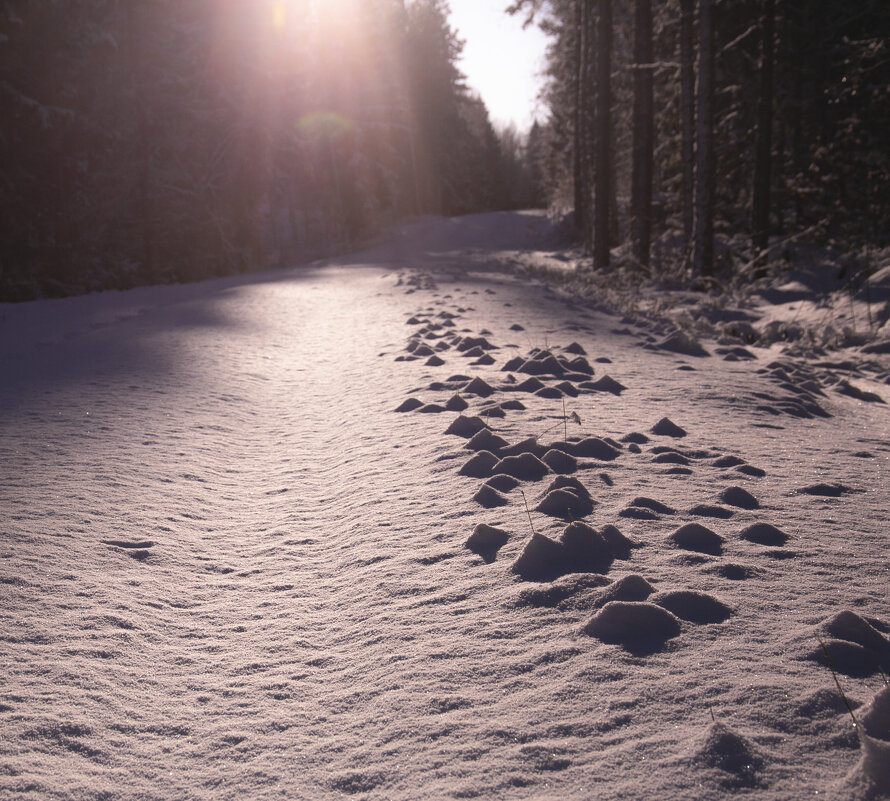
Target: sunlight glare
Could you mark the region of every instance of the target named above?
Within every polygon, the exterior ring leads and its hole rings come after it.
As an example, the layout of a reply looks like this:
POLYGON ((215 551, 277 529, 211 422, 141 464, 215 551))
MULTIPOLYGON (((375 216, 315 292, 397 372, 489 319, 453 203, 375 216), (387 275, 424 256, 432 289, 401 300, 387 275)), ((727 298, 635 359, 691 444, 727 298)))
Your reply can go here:
POLYGON ((286 4, 283 2, 275 2, 273 9, 273 24, 276 30, 281 30, 285 27, 286 21, 286 4))

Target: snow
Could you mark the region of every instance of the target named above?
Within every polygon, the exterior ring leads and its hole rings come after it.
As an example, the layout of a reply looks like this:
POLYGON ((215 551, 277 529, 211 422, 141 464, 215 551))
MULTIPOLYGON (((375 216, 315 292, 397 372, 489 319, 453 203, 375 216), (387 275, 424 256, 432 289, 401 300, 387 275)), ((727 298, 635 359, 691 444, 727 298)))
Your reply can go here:
MULTIPOLYGON (((890 624, 887 479, 890 442, 887 404, 836 390, 842 379, 886 401, 888 354, 864 350, 882 338, 806 353, 795 340, 732 341, 708 319, 710 298, 637 302, 634 316, 607 311, 616 293, 530 277, 528 267, 541 251, 540 271, 561 260, 538 244, 550 228, 540 214, 497 214, 449 220, 420 219, 364 253, 267 274, 0 307, 0 503, 4 512, 0 542, 0 797, 20 799, 140 798, 725 798, 743 793, 766 799, 887 797, 888 696, 880 670, 890 673, 890 624), (681 310, 693 321, 674 339, 666 317, 681 310), (827 652, 860 726, 855 726, 825 660, 827 652), (421 344, 436 350, 441 366, 414 355, 421 344), (476 346, 495 361, 473 365, 476 346)), ((745 312, 755 330, 783 311, 760 299, 745 312)))

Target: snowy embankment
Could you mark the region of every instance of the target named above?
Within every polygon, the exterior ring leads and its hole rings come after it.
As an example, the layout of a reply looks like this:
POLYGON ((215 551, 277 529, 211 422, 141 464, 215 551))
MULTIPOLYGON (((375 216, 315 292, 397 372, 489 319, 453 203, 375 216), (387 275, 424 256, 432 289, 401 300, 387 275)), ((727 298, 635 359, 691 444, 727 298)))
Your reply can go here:
POLYGON ((883 797, 888 791, 890 632, 887 469, 890 458, 887 355, 850 350, 809 358, 787 345, 708 340, 635 317, 622 319, 505 268, 547 227, 537 215, 507 214, 416 223, 364 255, 263 276, 0 307, 2 505, 0 677, 0 796, 15 798, 720 798, 883 797), (860 726, 858 733, 824 659, 826 651, 860 726))

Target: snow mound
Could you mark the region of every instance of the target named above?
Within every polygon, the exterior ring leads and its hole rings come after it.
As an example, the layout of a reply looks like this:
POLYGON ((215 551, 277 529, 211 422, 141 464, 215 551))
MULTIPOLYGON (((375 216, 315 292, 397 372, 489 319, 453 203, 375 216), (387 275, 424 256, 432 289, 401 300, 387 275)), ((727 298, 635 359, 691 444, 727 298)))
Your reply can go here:
POLYGON ((547 582, 568 573, 606 573, 609 569, 614 557, 610 544, 600 533, 585 523, 576 521, 566 526, 558 542, 535 532, 513 564, 512 569, 520 578, 529 581, 547 582))
POLYGON ((501 452, 502 457, 511 456, 517 456, 525 453, 529 453, 539 457, 545 454, 550 448, 543 446, 539 444, 536 437, 529 437, 502 449, 501 452))
POLYGON ((582 482, 575 477, 565 476, 556 476, 544 491, 544 495, 552 491, 560 489, 567 489, 579 497, 592 500, 589 492, 582 482))
POLYGON ((611 461, 620 456, 621 451, 600 438, 594 437, 588 437, 577 442, 569 443, 570 451, 574 456, 584 458, 591 458, 603 461, 611 461))
POLYGON ((584 632, 607 643, 621 645, 627 650, 640 655, 651 653, 661 649, 666 641, 681 634, 680 621, 666 609, 648 602, 635 602, 609 601, 590 620, 584 628, 584 632))
POLYGON ((607 572, 613 560, 613 554, 609 543, 600 533, 584 522, 577 521, 569 524, 562 533, 560 540, 563 546, 566 572, 584 572, 603 573, 607 572))
POLYGON ((728 787, 753 787, 760 783, 758 776, 764 765, 764 760, 750 741, 718 720, 709 726, 701 743, 694 753, 693 762, 718 771, 723 775, 719 777, 720 783, 728 787))
POLYGON ((530 481, 538 481, 551 472, 548 466, 535 455, 530 453, 523 453, 516 456, 507 456, 500 460, 493 469, 493 473, 502 473, 521 480, 530 481))
POLYGON ((566 488, 551 490, 535 508, 535 510, 547 515, 568 520, 572 520, 584 517, 591 513, 593 509, 593 504, 589 498, 581 497, 578 493, 566 488))
POLYGON ((709 504, 699 504, 689 509, 689 514, 697 516, 721 519, 729 519, 734 515, 734 511, 720 506, 709 504))
POLYGON ((530 378, 515 386, 515 390, 530 393, 535 393, 546 387, 541 381, 536 378, 530 378))
POLYGON ((507 505, 509 502, 507 498, 495 489, 489 485, 485 484, 473 495, 473 500, 485 508, 495 508, 507 505))
POLYGON ((687 523, 676 530, 667 538, 679 548, 719 556, 722 552, 723 538, 710 529, 697 523, 687 523))
POLYGON ((649 509, 659 514, 672 515, 676 513, 676 510, 669 506, 656 500, 643 496, 639 496, 633 499, 629 506, 649 509))
POLYGON ((676 438, 681 438, 686 436, 687 432, 665 416, 655 424, 651 429, 651 433, 662 436, 668 436, 676 438))
POLYGON ((746 490, 737 486, 731 486, 722 490, 719 495, 720 500, 729 505, 748 510, 756 509, 760 507, 758 500, 746 490))
POLYGON ((600 529, 600 533, 609 544, 615 558, 625 560, 630 558, 632 549, 640 546, 625 536, 616 526, 609 524, 600 529))
POLYGON ((521 483, 514 477, 503 474, 497 474, 492 476, 484 483, 488 486, 492 487, 500 492, 509 492, 521 483))
POLYGON ((886 403, 882 397, 876 393, 863 390, 846 380, 840 380, 833 388, 836 392, 861 401, 873 403, 886 403))
POLYGON ((551 354, 547 353, 525 361, 517 368, 517 372, 535 376, 547 375, 562 376, 565 372, 565 368, 551 354))
POLYGON ((499 404, 501 409, 508 411, 522 411, 526 409, 526 407, 521 401, 517 400, 509 400, 503 402, 499 404))
POLYGON ((480 556, 485 561, 490 563, 495 560, 497 552, 511 537, 508 531, 481 523, 475 527, 473 532, 465 542, 465 547, 480 556))
POLYGON ((481 430, 487 428, 486 424, 480 417, 471 417, 460 415, 448 426, 444 433, 448 435, 454 435, 469 439, 481 430))
POLYGON ((878 669, 879 663, 875 654, 859 644, 842 639, 828 639, 815 646, 807 653, 806 658, 827 667, 836 672, 855 678, 864 678, 873 675, 878 669))
POLYGON ((657 464, 689 465, 690 461, 687 457, 675 451, 668 451, 659 453, 652 459, 652 463, 657 464))
POLYGON ((761 478, 766 476, 766 471, 761 468, 746 464, 742 464, 735 468, 738 473, 752 477, 761 478))
POLYGON ((817 483, 796 490, 800 494, 829 497, 837 497, 854 491, 850 487, 837 483, 817 483))
POLYGON ((820 645, 812 649, 806 657, 829 667, 833 670, 854 677, 867 677, 880 670, 890 671, 890 641, 882 632, 887 630, 887 626, 875 617, 867 619, 850 610, 842 610, 826 620, 818 627, 817 634, 820 638, 820 645))
POLYGON ((475 376, 464 388, 464 392, 477 395, 484 398, 493 394, 495 390, 483 379, 475 376))
POLYGON ((459 394, 455 394, 446 402, 445 406, 447 410, 461 412, 468 408, 468 404, 459 394))
POLYGON ((524 580, 544 582, 553 580, 564 573, 564 550, 561 544, 539 533, 535 532, 519 556, 514 562, 511 569, 517 575, 524 580))
POLYGON ((658 514, 651 509, 631 505, 619 511, 617 516, 624 518, 642 520, 656 520, 660 519, 658 514))
POLYGON ((872 698, 868 704, 857 713, 861 756, 858 762, 836 790, 837 799, 850 799, 854 801, 871 801, 890 797, 890 686, 886 686, 872 698))
POLYGON ((458 472, 459 475, 475 478, 487 478, 492 475, 492 468, 497 464, 499 460, 497 456, 491 452, 486 450, 480 450, 463 465, 458 472))
POLYGON ((528 606, 553 608, 580 607, 586 605, 587 598, 592 591, 609 584, 609 580, 604 576, 593 573, 576 573, 559 578, 547 586, 526 588, 520 592, 514 605, 518 607, 528 606), (579 595, 585 596, 583 600, 574 596, 579 595))
POLYGON ((780 547, 784 545, 788 539, 788 535, 773 525, 765 523, 757 523, 746 527, 739 532, 739 538, 762 545, 780 547))
POLYGON ((630 574, 614 582, 598 597, 595 603, 595 607, 601 607, 613 601, 632 602, 646 601, 655 591, 654 587, 644 578, 637 574, 630 574))
POLYGON ((744 464, 744 460, 735 455, 726 455, 716 459, 712 462, 713 466, 720 468, 732 468, 744 464))
POLYGON ((572 456, 563 451, 553 449, 549 449, 541 458, 544 463, 555 473, 568 474, 576 472, 578 468, 577 460, 572 456))
MULTIPOLYGON (((867 706, 861 709, 857 715, 861 727, 870 737, 890 741, 890 686, 886 686, 878 692, 867 706)), ((884 764, 886 768, 890 768, 890 761, 884 764)))
POLYGON ((749 579, 760 575, 762 571, 749 565, 734 563, 727 563, 714 566, 708 571, 724 578, 733 581, 740 581, 749 579))
POLYGON ((401 413, 404 412, 409 412, 424 406, 423 402, 416 398, 412 397, 407 399, 393 411, 401 413))
POLYGON ((484 418, 489 421, 493 418, 501 419, 506 417, 506 412, 501 404, 496 404, 484 408, 479 411, 479 416, 484 418))
POLYGON ((498 347, 491 343, 484 337, 472 337, 468 336, 459 339, 456 345, 457 349, 462 352, 471 351, 477 348, 481 351, 495 349, 498 347))
POLYGON ((863 647, 872 651, 881 659, 887 659, 890 655, 890 641, 878 631, 872 623, 851 610, 842 610, 824 622, 821 627, 825 634, 841 639, 857 643, 863 647))
POLYGON ((628 388, 607 374, 595 381, 583 381, 579 386, 583 389, 598 392, 603 392, 612 394, 618 396, 628 388))
POLYGON ((718 623, 724 622, 732 614, 732 610, 725 604, 718 599, 706 593, 688 590, 657 593, 650 598, 650 601, 670 611, 678 618, 699 624, 718 623))
POLYGON ((479 451, 485 450, 494 453, 498 453, 509 444, 506 440, 494 433, 489 428, 483 428, 476 432, 463 447, 467 449, 479 451))
POLYGON ((561 391, 565 395, 575 398, 579 396, 580 392, 574 384, 570 381, 563 381, 555 385, 555 388, 561 391))
POLYGON ((656 348, 666 351, 694 357, 707 357, 711 354, 701 345, 699 341, 687 333, 679 330, 670 334, 655 345, 656 348))

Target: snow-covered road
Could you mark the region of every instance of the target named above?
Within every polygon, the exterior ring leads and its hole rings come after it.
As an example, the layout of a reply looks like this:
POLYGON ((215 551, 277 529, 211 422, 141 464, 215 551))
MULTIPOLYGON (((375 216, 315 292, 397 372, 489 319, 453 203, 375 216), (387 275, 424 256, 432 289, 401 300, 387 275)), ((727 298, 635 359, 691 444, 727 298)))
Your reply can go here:
MULTIPOLYGON (((841 797, 880 797, 856 766, 859 746, 828 669, 818 663, 816 634, 827 638, 849 696, 867 703, 881 688, 880 667, 890 671, 887 470, 890 453, 887 407, 823 391, 804 365, 771 350, 713 352, 707 358, 544 288, 497 269, 546 222, 535 216, 497 215, 460 221, 424 220, 364 255, 264 275, 0 307, 0 733, 0 796, 19 799, 328 798, 722 798, 744 789, 766 799, 796 799, 835 788, 841 797), (634 547, 594 568, 545 582, 522 581, 510 568, 533 538, 520 488, 529 501, 534 529, 556 543, 573 516, 534 512, 554 474, 475 498, 485 478, 460 475, 473 443, 444 433, 457 411, 394 412, 407 397, 441 407, 457 393, 508 444, 533 436, 557 446, 556 473, 577 459, 576 474, 594 501, 591 526, 616 525, 634 547), (508 359, 541 358, 546 347, 563 373, 517 392, 534 368, 502 370, 508 359), (502 528, 510 537, 490 560, 463 545, 479 522, 502 528), (680 632, 638 640, 632 615, 643 608, 680 632), (651 431, 664 416, 689 432, 682 439, 651 431), (627 575, 651 585, 641 598, 623 595, 627 575), (608 392, 585 387, 607 374, 627 389, 608 392), (473 357, 459 351, 464 336, 487 341, 473 357), (460 375, 482 378, 495 392, 476 393, 460 375), (419 345, 439 355, 444 364, 416 357, 419 345), (586 626, 608 608, 616 619, 586 626)), ((547 463, 546 448, 526 447, 547 463)))

